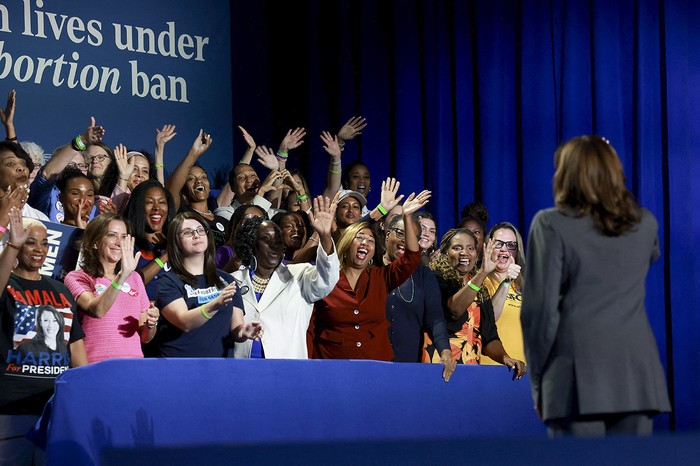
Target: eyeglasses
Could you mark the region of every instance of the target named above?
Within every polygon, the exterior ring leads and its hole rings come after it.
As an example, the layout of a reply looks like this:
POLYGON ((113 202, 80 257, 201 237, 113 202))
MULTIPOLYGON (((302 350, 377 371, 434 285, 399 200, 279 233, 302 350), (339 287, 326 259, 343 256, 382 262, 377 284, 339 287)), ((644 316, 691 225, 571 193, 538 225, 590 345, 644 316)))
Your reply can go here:
POLYGON ((100 163, 104 162, 105 159, 110 159, 110 157, 106 154, 100 154, 90 157, 88 157, 88 164, 92 164, 96 162, 100 163))
POLYGON ((85 170, 89 168, 89 164, 85 163, 70 163, 69 166, 80 169, 81 170, 85 170))
POLYGON ((199 236, 204 236, 208 234, 208 230, 203 227, 199 227, 195 229, 186 229, 180 232, 180 236, 187 238, 192 238, 193 237, 195 233, 199 236))
POLYGON ((505 245, 507 249, 512 251, 517 250, 518 244, 517 242, 513 241, 509 241, 505 242, 500 240, 496 240, 495 239, 494 244, 495 249, 500 249, 505 245))
POLYGON ((403 229, 395 228, 390 228, 390 230, 394 231, 395 236, 400 240, 404 240, 405 238, 405 232, 403 229))

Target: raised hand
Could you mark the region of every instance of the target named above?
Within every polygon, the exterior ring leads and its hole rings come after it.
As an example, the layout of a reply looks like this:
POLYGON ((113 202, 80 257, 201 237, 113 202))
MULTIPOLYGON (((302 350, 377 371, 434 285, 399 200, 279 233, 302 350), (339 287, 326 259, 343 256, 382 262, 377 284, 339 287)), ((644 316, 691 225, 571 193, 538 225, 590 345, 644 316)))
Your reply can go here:
POLYGON ((128 277, 137 267, 141 255, 140 251, 134 254, 135 239, 130 235, 125 235, 127 236, 121 240, 121 250, 122 254, 121 263, 121 270, 120 274, 124 282, 128 277))
POLYGON ((289 170, 280 170, 280 173, 284 184, 290 187, 294 191, 298 193, 304 189, 302 185, 295 179, 289 170))
POLYGON ((484 252, 481 267, 481 269, 487 273, 491 273, 496 268, 497 262, 492 259, 493 252, 495 249, 495 239, 489 239, 483 244, 484 252))
POLYGON ((412 192, 403 205, 403 211, 404 215, 410 215, 424 207, 428 203, 431 196, 431 191, 424 190, 417 195, 412 192))
POLYGON ((380 202, 383 207, 387 212, 392 210, 404 197, 404 195, 396 196, 401 183, 394 178, 389 177, 384 181, 382 181, 381 193, 380 198, 380 202))
POLYGON ((115 162, 117 166, 119 174, 119 178, 124 181, 128 181, 128 180, 132 173, 134 168, 135 159, 132 157, 131 159, 127 159, 127 148, 123 144, 119 144, 114 150, 115 162))
POLYGON ((259 186, 257 194, 260 196, 264 196, 268 192, 277 190, 277 187, 274 186, 274 183, 279 180, 281 180, 281 175, 279 170, 272 170, 268 176, 260 186, 259 186))
POLYGON ((314 207, 313 212, 308 212, 309 219, 315 230, 321 235, 330 235, 332 231, 339 194, 338 193, 332 201, 327 197, 319 196, 314 199, 314 207))
POLYGON ((75 223, 78 228, 85 229, 89 220, 89 216, 92 205, 87 199, 81 199, 78 205, 78 209, 76 215, 75 223))
POLYGON ((292 150, 300 146, 304 142, 303 139, 306 134, 304 127, 299 127, 293 130, 290 129, 285 136, 280 144, 279 151, 287 153, 290 150, 292 150))
POLYGON ((264 146, 259 146, 255 149, 255 153, 258 157, 257 159, 259 163, 270 170, 278 170, 279 166, 279 162, 274 152, 269 147, 262 145, 264 146))
POLYGON ((360 116, 356 117, 351 117, 341 128, 337 136, 339 140, 345 141, 350 140, 361 134, 362 129, 363 129, 367 126, 366 119, 360 116))
POLYGON ((210 302, 211 310, 218 310, 222 308, 232 301, 237 289, 237 285, 235 281, 233 281, 222 290, 218 297, 210 302))
POLYGON ((162 149, 165 145, 168 142, 178 134, 175 131, 176 125, 170 125, 166 124, 160 130, 156 128, 156 148, 162 149))
POLYGON ((10 208, 9 215, 10 226, 9 233, 9 241, 13 246, 20 247, 25 243, 29 235, 28 229, 23 226, 21 211, 14 206, 10 208))
POLYGON ((191 149, 196 158, 200 156, 209 149, 213 141, 211 135, 203 131, 201 128, 197 137, 193 142, 191 149))
POLYGON ((248 148, 253 150, 257 147, 255 142, 253 138, 243 127, 239 125, 238 127, 242 134, 242 135, 248 146, 248 148))
POLYGON ((337 136, 333 137, 329 132, 323 131, 320 136, 324 144, 324 150, 330 155, 334 157, 341 157, 341 149, 338 141, 339 137, 337 136))
POLYGON ((81 134, 82 141, 86 146, 95 144, 101 141, 105 134, 105 129, 101 126, 97 126, 96 121, 94 115, 91 118, 90 126, 81 134))
POLYGON ((16 90, 11 90, 8 94, 7 102, 6 107, 3 111, 0 107, 0 119, 5 127, 12 126, 14 121, 14 117, 16 102, 16 90))

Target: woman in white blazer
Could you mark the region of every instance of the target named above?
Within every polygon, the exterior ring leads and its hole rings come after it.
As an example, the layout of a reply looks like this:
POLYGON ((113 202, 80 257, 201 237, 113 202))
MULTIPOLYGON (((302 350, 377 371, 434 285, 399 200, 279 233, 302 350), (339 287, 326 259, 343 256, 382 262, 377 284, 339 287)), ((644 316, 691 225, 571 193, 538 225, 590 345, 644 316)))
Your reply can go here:
POLYGON ((319 196, 314 202, 314 213, 309 213, 311 224, 320 236, 315 265, 307 263, 285 265, 281 262, 285 254, 281 229, 272 221, 256 218, 247 219, 239 229, 234 244, 235 250, 244 265, 232 275, 239 283, 244 303, 246 322, 260 321, 265 329, 265 333, 261 341, 236 343, 234 353, 237 358, 302 359, 308 358, 306 335, 315 302, 327 296, 334 288, 339 278, 339 262, 331 234, 331 229, 337 204, 337 196, 333 201, 319 196))

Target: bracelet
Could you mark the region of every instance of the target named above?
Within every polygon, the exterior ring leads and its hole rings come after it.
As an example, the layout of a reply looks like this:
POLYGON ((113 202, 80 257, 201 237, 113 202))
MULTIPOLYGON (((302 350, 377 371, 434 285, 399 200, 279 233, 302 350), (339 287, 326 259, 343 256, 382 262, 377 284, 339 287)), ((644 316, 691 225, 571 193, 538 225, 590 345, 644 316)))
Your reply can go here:
POLYGON ((17 137, 15 136, 16 137, 8 138, 6 136, 5 141, 11 142, 15 142, 17 141, 17 137))
POLYGON ((111 282, 111 286, 118 290, 121 290, 121 285, 119 285, 116 281, 112 280, 111 282))
POLYGON ((243 161, 239 161, 238 164, 239 165, 243 165, 247 164, 247 163, 243 161))
POLYGON ((202 315, 205 319, 209 320, 213 317, 208 314, 207 313, 204 307, 204 305, 203 303, 200 307, 200 311, 202 315))
POLYGON ((287 161, 287 157, 283 157, 277 156, 275 157, 279 160, 278 161, 282 162, 286 162, 287 161))
POLYGON ((383 207, 381 203, 377 205, 377 210, 384 216, 386 216, 388 213, 388 211, 383 207))
POLYGON ((329 169, 329 172, 333 174, 342 174, 342 170, 337 170, 329 169))
POLYGON ((308 201, 309 197, 308 194, 305 194, 301 195, 297 194, 297 201, 301 202, 306 201, 308 201))
POLYGON ((331 161, 331 165, 334 166, 339 166, 343 163, 340 160, 338 161, 331 161))
POLYGON ((160 258, 156 257, 154 260, 154 261, 161 269, 165 267, 163 266, 165 265, 161 260, 160 258))
POLYGON ((155 164, 155 167, 158 168, 164 168, 164 164, 155 164))
POLYGON ((130 180, 123 178, 120 177, 117 179, 128 182, 130 180))
POLYGON ((0 234, 4 234, 7 230, 8 229, 4 226, 0 225, 0 234))
POLYGON ((311 237, 310 236, 309 241, 312 241, 318 244, 319 242, 319 240, 315 238, 311 237))
POLYGON ((8 240, 5 244, 8 246, 17 250, 20 250, 21 248, 22 247, 13 244, 9 241, 8 240))
POLYGON ((470 279, 467 284, 470 288, 478 292, 482 288, 472 283, 470 279))
POLYGON ((81 135, 77 135, 71 142, 72 147, 77 151, 84 151, 87 147, 83 141, 81 135))
POLYGON ((277 157, 278 158, 287 159, 288 155, 288 152, 278 151, 276 155, 277 157))

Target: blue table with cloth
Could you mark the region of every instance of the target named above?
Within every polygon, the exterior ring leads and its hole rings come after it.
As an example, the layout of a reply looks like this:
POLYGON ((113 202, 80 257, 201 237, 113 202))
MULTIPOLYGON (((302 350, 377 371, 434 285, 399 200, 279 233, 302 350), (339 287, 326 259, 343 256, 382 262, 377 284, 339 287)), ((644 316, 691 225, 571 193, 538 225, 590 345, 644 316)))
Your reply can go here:
POLYGON ((143 447, 158 448, 348 441, 424 440, 467 437, 544 436, 546 431, 533 410, 527 378, 513 382, 505 367, 459 366, 449 383, 442 382, 440 365, 337 360, 162 359, 123 360, 106 361, 68 371, 57 378, 48 433, 48 464, 99 464, 103 449, 143 447))

